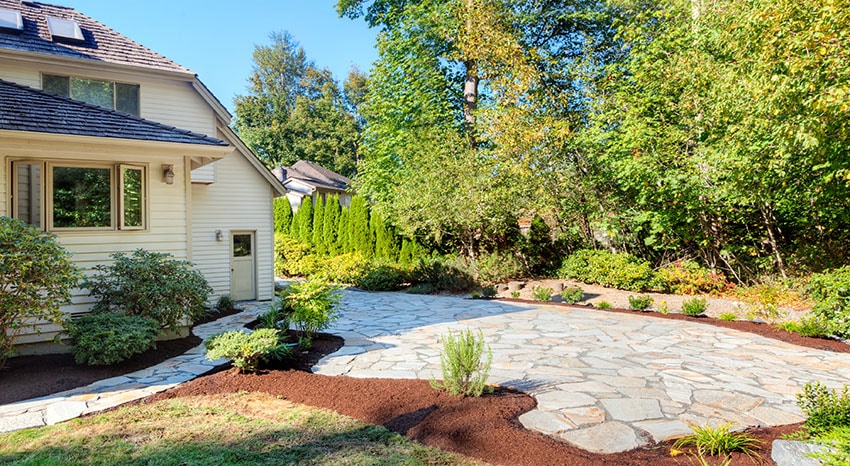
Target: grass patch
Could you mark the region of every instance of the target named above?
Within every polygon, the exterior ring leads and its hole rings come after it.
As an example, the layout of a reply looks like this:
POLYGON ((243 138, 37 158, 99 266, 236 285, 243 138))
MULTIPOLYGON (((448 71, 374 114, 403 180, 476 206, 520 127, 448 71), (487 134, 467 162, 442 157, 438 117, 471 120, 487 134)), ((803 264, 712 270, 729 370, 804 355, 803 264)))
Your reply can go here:
POLYGON ((694 433, 676 440, 672 447, 677 449, 691 447, 695 448, 699 456, 707 455, 712 456, 727 455, 733 452, 740 452, 756 459, 756 450, 760 448, 760 441, 743 432, 733 432, 729 423, 716 426, 691 426, 694 433))
POLYGON ((147 405, 128 407, 91 417, 73 420, 53 426, 31 429, 0 435, 0 464, 15 465, 71 464, 200 465, 301 464, 425 464, 429 465, 480 464, 473 460, 413 442, 382 427, 366 424, 331 411, 299 405, 261 393, 240 393, 236 394, 180 398, 147 405))

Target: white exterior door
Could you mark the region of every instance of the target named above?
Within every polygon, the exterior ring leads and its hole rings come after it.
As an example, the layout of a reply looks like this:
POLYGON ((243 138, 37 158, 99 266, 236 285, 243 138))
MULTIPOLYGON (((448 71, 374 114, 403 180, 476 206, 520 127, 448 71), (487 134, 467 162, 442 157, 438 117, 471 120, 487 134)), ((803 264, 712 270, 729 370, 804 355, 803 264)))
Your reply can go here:
POLYGON ((257 288, 256 281, 255 238, 255 232, 232 232, 231 249, 231 298, 236 301, 256 299, 256 292, 257 288))

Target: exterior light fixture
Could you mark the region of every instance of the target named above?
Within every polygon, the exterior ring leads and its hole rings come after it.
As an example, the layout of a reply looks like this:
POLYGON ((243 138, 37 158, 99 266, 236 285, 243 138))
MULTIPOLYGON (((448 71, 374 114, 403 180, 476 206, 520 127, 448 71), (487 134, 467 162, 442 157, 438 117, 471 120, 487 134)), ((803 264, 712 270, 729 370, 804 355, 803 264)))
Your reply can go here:
POLYGON ((174 183, 175 172, 172 164, 162 164, 163 175, 163 179, 165 183, 170 185, 174 183))
POLYGON ((221 242, 222 242, 224 238, 223 234, 221 230, 216 230, 215 235, 215 237, 216 241, 221 242))

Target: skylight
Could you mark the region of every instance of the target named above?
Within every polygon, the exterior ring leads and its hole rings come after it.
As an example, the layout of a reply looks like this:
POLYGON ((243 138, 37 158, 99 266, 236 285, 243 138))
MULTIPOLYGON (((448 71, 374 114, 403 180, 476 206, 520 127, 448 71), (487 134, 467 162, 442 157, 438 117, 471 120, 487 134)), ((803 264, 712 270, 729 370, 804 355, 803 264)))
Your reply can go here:
POLYGON ((82 41, 85 39, 81 29, 76 21, 48 16, 47 19, 49 29, 51 34, 54 39, 58 38, 82 41))
POLYGON ((0 8, 0 29, 6 30, 19 31, 23 31, 23 22, 21 12, 4 8, 0 8))

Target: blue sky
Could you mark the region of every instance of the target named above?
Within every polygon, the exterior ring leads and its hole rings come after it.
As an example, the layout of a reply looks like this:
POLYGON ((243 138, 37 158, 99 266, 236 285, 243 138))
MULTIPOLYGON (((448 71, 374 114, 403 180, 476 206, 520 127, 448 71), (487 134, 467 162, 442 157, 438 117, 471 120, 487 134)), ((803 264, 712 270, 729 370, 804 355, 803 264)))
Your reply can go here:
POLYGON ((306 51, 308 57, 320 67, 329 68, 338 80, 343 80, 353 64, 367 72, 377 55, 374 45, 377 30, 368 28, 362 19, 339 18, 334 9, 335 0, 250 0, 246 2, 211 0, 43 0, 49 3, 71 7, 192 70, 232 112, 234 95, 246 93, 247 81, 252 69, 252 54, 255 44, 270 44, 269 33, 288 31, 306 51))

